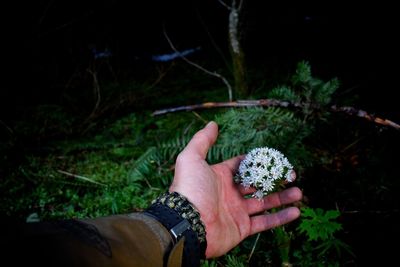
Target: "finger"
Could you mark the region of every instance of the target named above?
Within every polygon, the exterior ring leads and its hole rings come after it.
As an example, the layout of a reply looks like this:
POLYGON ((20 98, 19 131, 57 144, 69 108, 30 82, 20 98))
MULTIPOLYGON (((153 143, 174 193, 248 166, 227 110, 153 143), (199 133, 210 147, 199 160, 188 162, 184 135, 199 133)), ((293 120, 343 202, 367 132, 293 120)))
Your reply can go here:
POLYGON ((245 199, 246 204, 249 215, 256 214, 263 211, 268 210, 272 208, 276 208, 280 206, 292 203, 301 200, 302 196, 302 193, 300 189, 296 187, 291 188, 287 189, 280 192, 273 193, 264 197, 262 201, 254 198, 245 199))
POLYGON ((214 144, 217 138, 218 134, 218 126, 215 122, 211 121, 201 130, 196 133, 192 138, 185 148, 182 152, 182 154, 186 154, 186 156, 199 156, 200 158, 205 159, 208 151, 210 147, 214 144))
POLYGON ((277 227, 290 222, 296 219, 300 216, 300 210, 296 207, 290 207, 285 209, 284 209, 272 214, 260 215, 252 217, 251 218, 251 226, 250 235, 263 231, 277 227))

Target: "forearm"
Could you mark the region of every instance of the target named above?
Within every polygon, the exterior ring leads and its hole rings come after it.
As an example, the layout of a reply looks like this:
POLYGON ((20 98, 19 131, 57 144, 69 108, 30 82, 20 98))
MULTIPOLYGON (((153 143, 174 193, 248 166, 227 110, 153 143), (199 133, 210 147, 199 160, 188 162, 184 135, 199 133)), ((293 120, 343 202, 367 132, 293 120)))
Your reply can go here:
MULTIPOLYGON (((172 239, 166 228, 160 223, 154 219, 141 213, 134 213, 127 215, 120 215, 83 221, 86 223, 91 224, 97 228, 99 232, 97 241, 97 245, 93 247, 94 242, 91 240, 92 243, 89 254, 93 253, 98 254, 101 250, 101 254, 98 259, 94 259, 93 266, 100 266, 99 261, 106 266, 133 266, 164 266, 164 259, 168 259, 172 246, 172 239), (100 244, 102 249, 97 246, 100 244)), ((87 258, 86 253, 82 253, 83 257, 87 258)))
POLYGON ((15 233, 9 232, 8 237, 2 241, 6 247, 4 256, 8 258, 17 265, 27 263, 31 265, 36 263, 40 266, 164 266, 164 261, 175 255, 171 253, 172 239, 167 229, 156 220, 141 213, 135 213, 130 215, 121 215, 98 218, 91 220, 68 220, 27 224, 18 226, 14 224, 5 229, 14 229, 15 233))

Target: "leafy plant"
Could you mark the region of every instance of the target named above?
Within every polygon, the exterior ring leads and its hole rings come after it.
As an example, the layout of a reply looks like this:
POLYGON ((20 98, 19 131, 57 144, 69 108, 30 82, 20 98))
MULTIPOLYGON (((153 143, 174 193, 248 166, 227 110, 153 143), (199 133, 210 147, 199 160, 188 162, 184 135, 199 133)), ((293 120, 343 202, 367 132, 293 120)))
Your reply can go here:
POLYGON ((284 226, 282 226, 274 229, 275 239, 277 248, 279 252, 281 261, 282 261, 282 266, 290 265, 290 248, 292 236, 292 233, 286 230, 284 226))
MULTIPOLYGON (((312 76, 310 65, 306 62, 300 62, 289 83, 272 89, 264 88, 264 94, 268 97, 292 103, 289 108, 275 107, 264 108, 258 107, 223 110, 199 114, 184 113, 170 114, 163 117, 151 117, 146 113, 133 113, 111 123, 96 124, 81 136, 69 136, 63 140, 49 143, 50 150, 41 155, 27 154, 23 163, 10 176, 7 183, 2 184, 2 191, 7 191, 7 200, 2 202, 1 209, 7 214, 17 214, 29 220, 43 220, 51 218, 72 218, 93 217, 128 212, 144 208, 157 195, 169 185, 173 175, 175 157, 186 145, 195 131, 201 127, 205 121, 212 119, 217 121, 220 127, 220 134, 217 142, 208 153, 209 163, 218 162, 245 153, 255 147, 272 147, 282 151, 293 165, 298 177, 297 182, 307 179, 304 175, 305 171, 321 160, 310 142, 315 136, 318 123, 330 117, 326 109, 338 85, 335 79, 325 82, 312 76)), ((334 264, 342 251, 350 251, 349 247, 333 235, 341 230, 340 226, 334 226, 337 218, 334 214, 312 209, 303 213, 309 217, 302 217, 303 227, 296 232, 289 226, 258 235, 259 239, 250 238, 221 258, 203 261, 203 266, 261 266, 286 263, 298 263, 303 266, 308 266, 307 262, 317 265, 334 264), (316 229, 317 233, 306 232, 311 229, 316 229), (322 218, 327 222, 321 223, 322 218)), ((67 121, 65 128, 62 124, 62 115, 59 121, 57 117, 51 120, 59 123, 62 131, 70 130, 73 126, 72 121, 67 121)), ((29 126, 18 127, 27 133, 23 136, 29 135, 29 126)))
POLYGON ((336 210, 324 210, 319 208, 315 209, 307 207, 302 208, 301 222, 297 228, 298 232, 306 236, 306 241, 301 245, 301 249, 296 250, 293 257, 297 258, 298 262, 301 266, 338 266, 339 262, 335 260, 337 256, 339 258, 342 256, 342 252, 345 251, 349 254, 354 257, 354 255, 350 247, 342 241, 334 236, 342 229, 342 225, 336 221, 340 215, 340 212, 336 210))
POLYGON ((340 212, 336 210, 331 210, 325 211, 319 208, 315 209, 309 208, 302 208, 302 219, 301 223, 298 228, 299 232, 307 235, 309 241, 324 241, 328 239, 332 238, 334 233, 342 229, 342 225, 332 220, 336 219, 340 216, 340 212))

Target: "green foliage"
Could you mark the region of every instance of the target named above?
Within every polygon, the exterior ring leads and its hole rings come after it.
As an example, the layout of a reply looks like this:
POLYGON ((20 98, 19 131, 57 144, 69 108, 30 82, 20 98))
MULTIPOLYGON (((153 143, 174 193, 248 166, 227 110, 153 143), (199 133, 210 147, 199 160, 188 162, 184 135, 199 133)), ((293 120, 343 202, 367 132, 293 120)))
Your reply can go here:
POLYGON ((324 267, 326 266, 331 267, 337 267, 341 266, 339 261, 334 261, 336 260, 329 259, 324 255, 319 256, 315 253, 315 249, 311 243, 307 242, 303 244, 302 243, 301 249, 294 251, 293 255, 294 259, 294 266, 315 267, 313 266, 324 267))
POLYGON ((275 88, 274 88, 268 93, 268 97, 274 99, 278 99, 285 100, 293 102, 300 102, 301 100, 301 96, 296 93, 293 89, 288 86, 279 86, 275 88))
POLYGON ((278 108, 270 108, 266 109, 260 108, 248 108, 237 110, 230 110, 215 119, 221 127, 220 132, 220 136, 216 144, 209 153, 209 160, 216 161, 229 158, 246 152, 256 147, 268 146, 278 149, 288 157, 288 159, 299 167, 308 162, 308 153, 302 141, 310 134, 310 129, 304 126, 303 122, 294 116, 296 115, 289 111, 278 108))
POLYGON ((102 127, 104 129, 93 129, 93 132, 88 133, 89 137, 62 141, 56 144, 57 148, 65 154, 71 154, 78 153, 82 151, 96 151, 107 150, 115 155, 123 158, 130 157, 133 155, 137 156, 144 152, 137 146, 143 139, 142 131, 145 125, 134 113, 108 124, 106 122, 102 127))
POLYGON ((298 63, 296 71, 291 80, 291 84, 276 87, 269 92, 268 93, 268 97, 270 98, 288 101, 301 106, 304 119, 311 120, 309 119, 320 120, 324 119, 328 115, 327 111, 322 113, 318 110, 323 110, 331 103, 332 96, 339 87, 340 84, 338 79, 334 78, 326 82, 318 78, 313 77, 312 74, 310 65, 306 60, 298 63))
POLYGON ((301 209, 302 210, 301 221, 297 229, 300 234, 304 234, 307 239, 301 246, 301 248, 294 251, 293 255, 299 265, 304 266, 339 266, 337 261, 334 259, 342 257, 342 251, 346 252, 350 255, 354 257, 354 255, 350 247, 342 241, 335 237, 335 234, 342 230, 342 225, 336 221, 340 215, 340 212, 336 210, 329 210, 325 211, 319 208, 315 209, 306 207, 301 209))
POLYGON ((187 135, 183 135, 185 136, 178 136, 173 139, 169 140, 166 141, 158 144, 157 147, 163 157, 166 158, 174 157, 181 151, 182 151, 190 140, 191 136, 187 135))
MULTIPOLYGON (((121 162, 113 162, 106 158, 107 154, 91 152, 83 156, 59 159, 53 156, 48 156, 44 162, 36 159, 31 159, 30 164, 20 168, 21 173, 35 185, 27 200, 19 204, 14 202, 11 206, 5 206, 6 213, 21 212, 28 208, 32 211, 36 211, 41 219, 55 218, 88 217, 102 216, 130 211, 134 208, 144 208, 155 195, 159 193, 160 189, 150 186, 148 180, 142 179, 132 179, 133 175, 129 176, 130 171, 135 172, 133 161, 121 162)), ((22 188, 15 193, 21 190, 27 190, 22 188)))
POLYGON ((292 80, 293 85, 302 98, 302 102, 311 103, 323 106, 329 104, 331 100, 332 94, 337 90, 339 86, 339 82, 337 78, 325 82, 320 79, 312 77, 311 68, 309 62, 303 61, 298 63, 296 73, 293 75, 292 80))
POLYGON ((342 258, 342 251, 344 251, 351 255, 353 257, 355 257, 355 255, 352 251, 351 247, 342 241, 336 238, 332 238, 332 239, 327 240, 315 248, 316 251, 319 251, 318 256, 320 257, 327 254, 332 250, 334 250, 340 259, 341 256, 342 258))
POLYGON ((56 105, 41 105, 36 107, 32 108, 23 114, 22 113, 23 119, 17 122, 14 128, 15 133, 25 138, 35 136, 40 136, 41 138, 48 137, 54 137, 58 136, 62 134, 69 134, 73 132, 75 122, 76 118, 67 112, 62 106, 56 105), (29 124, 25 123, 29 120, 29 124))
POLYGON ((147 150, 143 145, 146 141, 141 130, 146 126, 136 115, 132 114, 105 126, 103 130, 97 131, 92 138, 54 142, 49 154, 43 156, 27 155, 25 163, 20 165, 17 172, 11 173, 7 183, 1 184, 2 191, 6 192, 6 200, 1 203, 0 207, 3 213, 24 218, 35 211, 41 219, 55 218, 88 217, 126 212, 144 207, 170 182, 172 174, 169 169, 158 170, 162 164, 154 148, 150 146, 147 150), (20 199, 17 201, 8 201, 13 199, 20 199))
MULTIPOLYGON (((215 119, 220 126, 220 135, 218 141, 209 152, 208 157, 209 162, 217 162, 246 152, 253 148, 266 146, 275 148, 285 154, 295 167, 297 174, 301 178, 302 172, 313 164, 317 159, 313 157, 314 152, 312 147, 308 146, 307 140, 313 136, 316 127, 316 123, 327 118, 328 114, 319 110, 329 103, 332 95, 338 87, 338 83, 336 79, 326 82, 316 78, 312 77, 310 65, 306 62, 300 62, 290 84, 277 87, 269 91, 267 97, 298 104, 299 109, 285 109, 278 107, 270 107, 266 108, 256 107, 229 110, 219 115, 215 119)), ((309 238, 323 238, 324 241, 336 231, 340 230, 341 225, 328 219, 334 219, 332 212, 321 215, 319 209, 312 220, 304 220, 305 229, 311 230, 309 238), (328 222, 322 223, 322 219, 326 219, 328 222)), ((291 240, 293 232, 282 228, 274 229, 275 244, 281 263, 290 263, 291 240)), ((311 211, 307 210, 304 216, 310 216, 311 211)), ((297 252, 297 248, 292 248, 293 252, 297 252)), ((324 254, 330 247, 325 250, 321 249, 324 254)), ((327 243, 322 243, 327 246, 327 243)))
POLYGON ((201 267, 217 267, 217 261, 215 260, 203 260, 201 263, 201 267))
MULTIPOLYGON (((221 125, 221 135, 219 139, 221 143, 232 147, 234 143, 238 148, 249 148, 264 143, 274 147, 283 145, 280 139, 282 136, 293 135, 297 128, 302 127, 302 122, 296 118, 295 118, 293 113, 282 109, 276 108, 262 109, 264 108, 245 108, 247 109, 236 110, 232 109, 223 114, 215 120, 221 125)), ((236 151, 233 153, 242 152, 244 151, 236 151)))
POLYGON ((297 68, 295 73, 292 78, 292 80, 294 84, 305 84, 309 83, 313 79, 311 71, 311 68, 308 62, 304 61, 302 61, 297 64, 297 68))
POLYGON ((289 263, 290 261, 290 257, 289 259, 290 253, 290 246, 291 238, 291 233, 286 230, 284 226, 282 226, 274 229, 274 230, 276 245, 278 249, 282 263, 289 263))
MULTIPOLYGON (((83 133, 70 135, 76 124, 76 120, 70 119, 64 111, 48 107, 42 108, 47 112, 59 110, 39 124, 30 130, 31 125, 20 123, 16 129, 26 137, 31 133, 48 136, 58 133, 67 134, 66 138, 47 143, 49 149, 39 154, 26 153, 18 167, 8 174, 7 182, 0 185, 1 192, 6 192, 5 200, 0 203, 1 211, 8 215, 18 216, 28 220, 45 220, 51 218, 79 218, 103 216, 140 210, 144 208, 160 193, 167 188, 172 179, 175 158, 186 145, 194 133, 203 126, 205 121, 216 120, 220 127, 220 134, 217 142, 208 153, 208 162, 213 163, 242 154, 253 148, 266 146, 275 148, 283 152, 293 164, 298 175, 297 181, 306 180, 305 171, 322 160, 312 141, 320 133, 316 131, 318 124, 329 116, 325 109, 338 86, 336 78, 326 82, 312 77, 311 68, 307 62, 300 62, 290 83, 265 91, 267 97, 299 104, 296 108, 268 107, 258 107, 222 110, 200 113, 179 113, 158 117, 151 117, 148 112, 136 112, 110 122, 95 123, 83 133)), ((336 221, 339 215, 336 211, 305 208, 297 232, 288 225, 260 235, 259 241, 250 237, 223 257, 202 261, 202 266, 277 266, 284 262, 297 264, 301 266, 336 266, 342 251, 352 254, 350 247, 335 237, 343 227, 336 221)), ((12 139, 4 147, 13 147, 16 142, 12 139)))
POLYGON ((340 212, 336 210, 329 210, 325 212, 322 209, 302 208, 302 219, 301 223, 298 228, 299 232, 307 235, 309 241, 315 240, 316 241, 320 240, 323 241, 332 238, 333 234, 338 231, 342 229, 342 225, 332 220, 336 219, 340 216, 340 212))
POLYGON ((269 146, 282 151, 295 166, 297 171, 299 172, 312 164, 311 149, 305 145, 305 140, 312 135, 317 121, 327 115, 316 111, 310 108, 315 105, 322 106, 328 104, 331 96, 337 88, 338 84, 336 79, 324 83, 324 82, 311 76, 311 68, 307 62, 300 62, 297 67, 296 73, 292 76, 292 85, 288 85, 280 86, 271 90, 267 95, 271 98, 294 102, 301 102, 301 110, 294 110, 279 108, 281 107, 232 109, 216 117, 215 119, 220 126, 220 136, 217 143, 211 150, 208 155, 208 159, 213 162, 229 158, 247 151, 255 147, 269 146))
POLYGON ((218 258, 205 260, 202 260, 201 265, 203 267, 214 267, 218 266, 231 267, 241 267, 248 266, 247 258, 246 254, 241 253, 240 247, 236 247, 229 252, 223 256, 218 258))
POLYGON ((230 255, 228 254, 226 257, 226 267, 245 267, 243 260, 236 256, 230 255))
POLYGON ((152 169, 152 165, 155 163, 158 158, 157 151, 155 147, 151 147, 137 159, 135 161, 130 168, 130 169, 127 176, 127 182, 130 183, 143 179, 147 176, 151 174, 152 169))

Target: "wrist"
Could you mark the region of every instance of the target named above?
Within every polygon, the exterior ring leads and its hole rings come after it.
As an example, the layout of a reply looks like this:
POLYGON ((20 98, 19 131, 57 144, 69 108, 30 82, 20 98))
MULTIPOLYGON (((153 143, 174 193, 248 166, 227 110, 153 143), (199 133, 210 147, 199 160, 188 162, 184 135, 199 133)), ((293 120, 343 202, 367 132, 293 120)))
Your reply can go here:
POLYGON ((207 245, 205 227, 200 218, 200 214, 195 207, 191 204, 187 198, 176 192, 166 192, 153 201, 151 206, 145 210, 146 214, 153 217, 166 227, 170 234, 173 241, 174 246, 180 239, 185 238, 184 251, 184 255, 183 259, 188 266, 198 265, 193 262, 194 259, 205 258, 205 252, 207 245))

